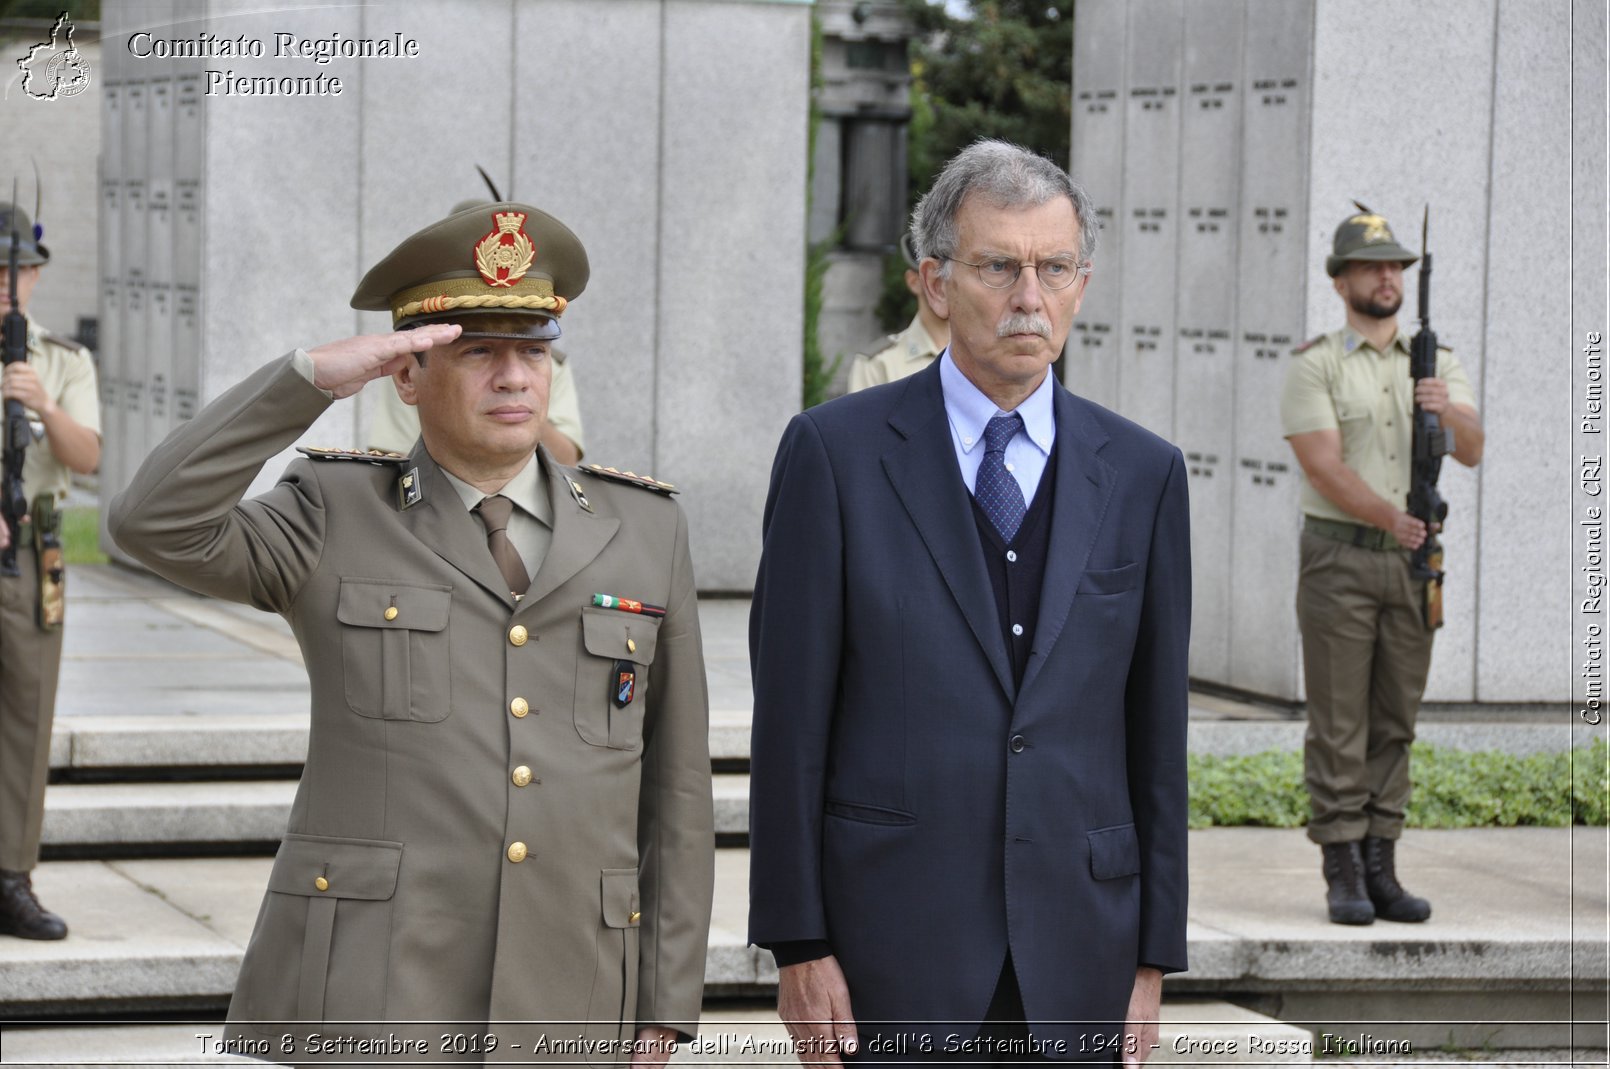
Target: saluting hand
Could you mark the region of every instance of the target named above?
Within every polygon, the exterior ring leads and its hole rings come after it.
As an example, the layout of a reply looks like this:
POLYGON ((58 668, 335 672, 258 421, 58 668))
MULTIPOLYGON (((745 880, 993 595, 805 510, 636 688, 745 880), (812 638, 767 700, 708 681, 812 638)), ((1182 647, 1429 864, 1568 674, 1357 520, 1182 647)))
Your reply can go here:
POLYGON ((329 391, 338 399, 356 394, 368 381, 392 374, 401 369, 411 353, 421 352, 456 339, 463 329, 457 324, 431 324, 410 330, 398 331, 387 334, 363 335, 323 345, 307 351, 315 366, 314 383, 318 388, 329 391))

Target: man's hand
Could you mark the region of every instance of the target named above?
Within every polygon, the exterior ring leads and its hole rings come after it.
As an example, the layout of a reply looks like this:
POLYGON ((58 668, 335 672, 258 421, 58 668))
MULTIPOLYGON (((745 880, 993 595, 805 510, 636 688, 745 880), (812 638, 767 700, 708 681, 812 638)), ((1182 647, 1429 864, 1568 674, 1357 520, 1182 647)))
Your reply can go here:
POLYGON ((359 336, 323 345, 307 352, 314 365, 314 385, 339 399, 356 394, 368 381, 392 374, 403 367, 411 353, 426 351, 434 346, 450 342, 460 335, 462 328, 456 324, 431 324, 414 329, 383 334, 359 336))
POLYGON ((840 1050, 852 1053, 857 1049, 857 1033, 851 1009, 847 984, 835 957, 830 956, 783 967, 779 971, 778 1012, 795 1044, 799 1060, 806 1065, 837 1066, 841 1065, 840 1050))
POLYGON ((43 418, 51 414, 57 406, 43 387, 34 368, 26 362, 7 364, 0 379, 0 397, 18 400, 43 418))
POLYGON ((1446 381, 1438 378, 1430 377, 1415 381, 1414 400, 1424 410, 1440 416, 1449 409, 1449 391, 1446 381))
POLYGON ((1142 966, 1138 968, 1126 1015, 1127 1024, 1122 1064, 1127 1068, 1144 1065, 1158 1041, 1158 1022, 1162 981, 1162 973, 1156 969, 1142 966))
POLYGON ((1396 511, 1393 517, 1393 524, 1390 530, 1391 535, 1405 548, 1412 551, 1417 549, 1427 540, 1427 526, 1423 521, 1412 515, 1402 511, 1396 511))
POLYGON ((636 1033, 634 1048, 630 1062, 631 1066, 646 1069, 663 1065, 667 1062, 677 1042, 678 1036, 677 1030, 665 1027, 649 1025, 640 1027, 636 1033))

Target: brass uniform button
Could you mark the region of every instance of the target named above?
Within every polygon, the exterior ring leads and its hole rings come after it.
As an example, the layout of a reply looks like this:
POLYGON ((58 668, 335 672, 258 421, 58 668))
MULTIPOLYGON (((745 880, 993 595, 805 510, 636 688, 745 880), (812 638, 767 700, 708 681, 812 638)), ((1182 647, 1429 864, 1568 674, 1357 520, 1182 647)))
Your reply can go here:
POLYGON ((520 841, 515 841, 508 846, 507 851, 507 856, 510 862, 519 863, 525 860, 528 855, 527 845, 520 841))
POLYGON ((527 766, 522 765, 516 767, 511 774, 512 781, 516 787, 524 787, 530 784, 532 780, 532 770, 527 766))
POLYGON ((399 611, 395 606, 391 606, 386 608, 383 614, 385 620, 390 621, 394 620, 399 616, 399 611))
POLYGON ((524 718, 530 711, 529 703, 522 697, 515 697, 509 704, 510 714, 516 718, 524 718))
POLYGON ((523 646, 528 641, 528 630, 522 625, 514 625, 508 633, 509 640, 511 644, 517 647, 523 646))
POLYGON ((635 653, 637 648, 636 641, 628 637, 626 644, 629 653, 635 653))
POLYGON ((317 890, 321 892, 327 891, 330 885, 328 880, 324 876, 320 876, 315 879, 314 884, 317 890))
POLYGON ((632 911, 629 916, 629 923, 635 924, 640 921, 641 913, 638 911, 632 911))

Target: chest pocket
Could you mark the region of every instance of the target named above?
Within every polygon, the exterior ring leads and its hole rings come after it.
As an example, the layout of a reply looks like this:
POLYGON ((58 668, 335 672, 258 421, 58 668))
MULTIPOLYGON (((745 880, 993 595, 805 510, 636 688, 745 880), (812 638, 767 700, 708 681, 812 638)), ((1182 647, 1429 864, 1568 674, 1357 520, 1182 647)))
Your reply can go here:
POLYGON ((1361 449, 1369 442, 1374 432, 1374 403, 1376 399, 1370 391, 1373 385, 1361 391, 1341 387, 1334 396, 1334 406, 1345 457, 1357 458, 1361 449))
POLYGON ((578 655, 574 713, 577 731, 588 744, 628 750, 640 747, 648 695, 648 668, 653 662, 660 619, 608 609, 583 608, 581 622, 581 650, 578 655), (629 695, 630 701, 619 705, 619 698, 629 695))
POLYGON ((448 623, 451 605, 451 587, 370 579, 342 578, 336 619, 341 623, 346 701, 356 714, 374 718, 436 722, 449 716, 451 699, 448 623))

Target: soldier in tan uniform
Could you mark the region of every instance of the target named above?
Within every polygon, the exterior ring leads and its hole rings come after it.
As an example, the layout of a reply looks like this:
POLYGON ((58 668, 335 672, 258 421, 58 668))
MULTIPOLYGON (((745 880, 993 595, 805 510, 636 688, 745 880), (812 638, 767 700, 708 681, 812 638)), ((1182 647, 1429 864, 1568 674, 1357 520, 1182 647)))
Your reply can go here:
POLYGON ((1422 618, 1423 584, 1411 578, 1409 556, 1428 536, 1425 524, 1407 513, 1414 405, 1437 414, 1454 435, 1454 458, 1469 467, 1480 462, 1485 441, 1469 379, 1450 350, 1438 350, 1435 377, 1413 382, 1409 369, 1409 340, 1396 321, 1404 292, 1404 269, 1419 259, 1397 243, 1384 219, 1361 208, 1337 228, 1326 269, 1346 307, 1346 327, 1305 342, 1289 366, 1282 399, 1282 426, 1304 473, 1297 614, 1303 642, 1308 712, 1304 774, 1313 809, 1307 835, 1322 847, 1330 920, 1345 924, 1369 924, 1375 918, 1414 923, 1430 917, 1430 903, 1405 891, 1395 875, 1395 849, 1410 792, 1409 753, 1430 662, 1433 633, 1422 618))
POLYGON ((560 466, 540 443, 560 315, 588 280, 586 253, 565 225, 530 206, 502 201, 457 212, 408 238, 361 281, 352 306, 390 310, 398 331, 290 352, 233 387, 158 447, 111 509, 111 533, 136 559, 189 588, 283 614, 300 642, 311 681, 312 721, 307 764, 230 1006, 231 1036, 273 1043, 271 1058, 400 1060, 393 1039, 427 1042, 418 1060, 445 1060, 441 1035, 460 1035, 469 1060, 664 1061, 677 1035, 693 1035, 699 1016, 713 880, 713 828, 705 677, 685 518, 668 484, 643 476, 560 466), (314 449, 262 497, 240 500, 261 463, 294 442, 332 402, 387 374, 420 414, 423 448, 408 458, 314 449))
POLYGON ((907 287, 917 298, 918 313, 902 332, 887 336, 885 345, 872 353, 856 355, 849 372, 848 391, 853 393, 871 386, 894 381, 912 374, 928 366, 948 344, 949 334, 947 321, 937 315, 929 304, 921 284, 917 266, 919 261, 910 231, 901 237, 900 247, 907 266, 904 278, 907 287))
MULTIPOLYGON (((32 538, 17 546, 18 577, 0 577, 0 933, 32 939, 61 939, 68 933, 64 920, 40 906, 32 889, 30 872, 38 862, 49 749, 62 648, 61 620, 49 619, 41 626, 38 542, 32 538)), ((5 367, 0 395, 23 402, 33 434, 23 468, 23 491, 30 504, 45 496, 56 509, 66 497, 72 473, 91 473, 98 467, 101 446, 97 375, 87 350, 77 343, 46 331, 30 318, 27 322, 27 361, 5 367)), ((14 217, 18 243, 18 307, 24 314, 49 253, 24 211, 0 202, 0 313, 10 311, 9 261, 14 217)), ((0 522, 0 546, 9 542, 12 533, 0 522)))

